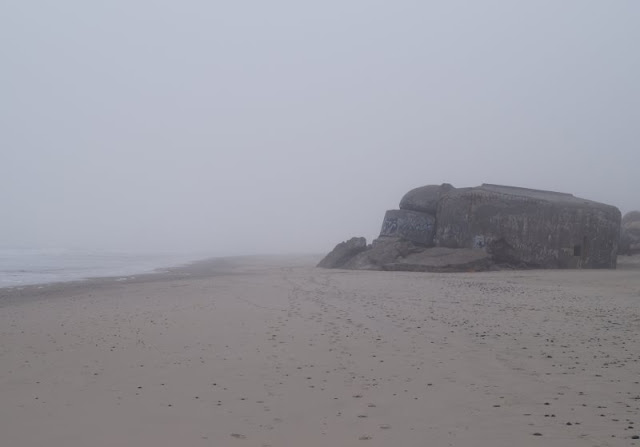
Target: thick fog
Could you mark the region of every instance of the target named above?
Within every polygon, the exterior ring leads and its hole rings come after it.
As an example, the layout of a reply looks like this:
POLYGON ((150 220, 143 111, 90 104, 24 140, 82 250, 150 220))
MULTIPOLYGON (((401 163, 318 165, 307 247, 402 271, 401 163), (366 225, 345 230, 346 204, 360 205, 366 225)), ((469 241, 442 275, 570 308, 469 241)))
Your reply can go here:
POLYGON ((377 1, 373 0, 305 2, 301 1, 42 1, 6 0, 0 6, 0 246, 156 251, 205 251, 222 255, 291 252, 323 252, 353 235, 376 237, 386 209, 396 208, 404 192, 421 185, 448 182, 460 187, 491 183, 557 190, 618 206, 623 212, 640 208, 640 3, 636 1, 377 1))

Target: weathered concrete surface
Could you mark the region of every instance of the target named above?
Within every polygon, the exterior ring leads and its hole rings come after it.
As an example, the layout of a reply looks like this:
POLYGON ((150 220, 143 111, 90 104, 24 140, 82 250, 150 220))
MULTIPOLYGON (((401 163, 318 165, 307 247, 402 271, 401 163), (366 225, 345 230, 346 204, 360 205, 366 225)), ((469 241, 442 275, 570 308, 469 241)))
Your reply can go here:
POLYGON ((317 266, 324 268, 340 268, 348 261, 358 254, 367 249, 366 239, 363 237, 354 237, 347 241, 337 244, 335 248, 324 258, 320 262, 317 266))
POLYGON ((437 210, 437 227, 435 239, 436 246, 455 248, 474 248, 485 249, 499 263, 520 263, 527 267, 548 268, 616 268, 620 222, 620 211, 615 207, 577 198, 568 194, 493 185, 483 185, 469 190, 455 190, 442 197, 437 210))
POLYGON ((482 271, 496 268, 491 257, 485 250, 474 249, 455 249, 440 247, 427 248, 400 238, 381 237, 375 240, 369 248, 355 256, 340 267, 344 269, 431 272, 482 271))
MULTIPOLYGON (((448 184, 426 186, 412 190, 403 197, 399 210, 389 210, 385 215, 379 239, 368 249, 358 249, 350 259, 344 259, 344 248, 335 256, 340 262, 325 262, 323 266, 335 265, 351 269, 434 271, 454 271, 486 270, 497 266, 511 268, 616 268, 621 228, 621 213, 616 207, 583 199, 564 193, 488 184, 477 187, 457 189, 448 184), (434 245, 446 251, 427 250, 434 245)), ((625 250, 631 253, 640 252, 640 212, 625 215, 623 241, 625 250)))
POLYGON ((439 201, 443 195, 455 189, 452 185, 445 183, 441 185, 428 185, 413 189, 404 195, 400 202, 399 208, 402 210, 410 210, 435 215, 437 210, 437 206, 439 201))
POLYGON ((620 239, 620 254, 629 255, 640 254, 640 211, 633 211, 626 214, 622 219, 620 239))
POLYGON ((383 270, 396 271, 437 272, 461 272, 484 271, 496 268, 490 254, 483 250, 479 249, 454 249, 442 247, 433 247, 420 252, 411 254, 403 258, 398 259, 396 262, 383 265, 383 270))
POLYGON ((385 215, 380 234, 381 237, 399 237, 420 244, 428 246, 433 245, 433 240, 435 232, 435 217, 429 214, 408 210, 388 210, 385 215))

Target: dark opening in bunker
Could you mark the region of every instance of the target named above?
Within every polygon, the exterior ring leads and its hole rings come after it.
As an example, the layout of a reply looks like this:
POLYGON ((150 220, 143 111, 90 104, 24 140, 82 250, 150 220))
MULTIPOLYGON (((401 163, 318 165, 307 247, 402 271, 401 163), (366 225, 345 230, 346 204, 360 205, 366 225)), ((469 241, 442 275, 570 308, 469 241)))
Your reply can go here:
POLYGON ((580 245, 574 245, 573 254, 573 256, 581 256, 582 252, 582 246, 580 245))

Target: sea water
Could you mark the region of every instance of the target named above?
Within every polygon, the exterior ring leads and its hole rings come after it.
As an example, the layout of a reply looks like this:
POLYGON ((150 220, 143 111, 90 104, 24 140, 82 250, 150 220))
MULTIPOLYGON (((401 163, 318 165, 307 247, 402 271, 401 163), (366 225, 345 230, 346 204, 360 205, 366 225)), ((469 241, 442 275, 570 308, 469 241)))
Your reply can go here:
POLYGON ((204 258, 204 255, 149 254, 106 251, 86 251, 55 249, 0 249, 0 288, 37 284, 71 281, 97 277, 125 277, 138 274, 149 273, 170 267, 182 265, 204 258))

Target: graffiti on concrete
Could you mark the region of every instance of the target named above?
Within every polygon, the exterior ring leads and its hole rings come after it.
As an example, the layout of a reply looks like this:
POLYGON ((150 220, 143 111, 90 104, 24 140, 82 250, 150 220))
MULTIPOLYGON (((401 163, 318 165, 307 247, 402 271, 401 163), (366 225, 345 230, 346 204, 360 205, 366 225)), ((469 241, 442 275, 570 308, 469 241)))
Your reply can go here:
POLYGON ((381 230, 381 236, 397 237, 401 237, 414 242, 428 245, 432 244, 435 231, 435 219, 431 216, 427 214, 408 210, 391 210, 386 213, 381 230))
POLYGON ((396 234, 398 227, 398 219, 396 218, 388 218, 384 220, 381 232, 382 235, 392 235, 396 234))

